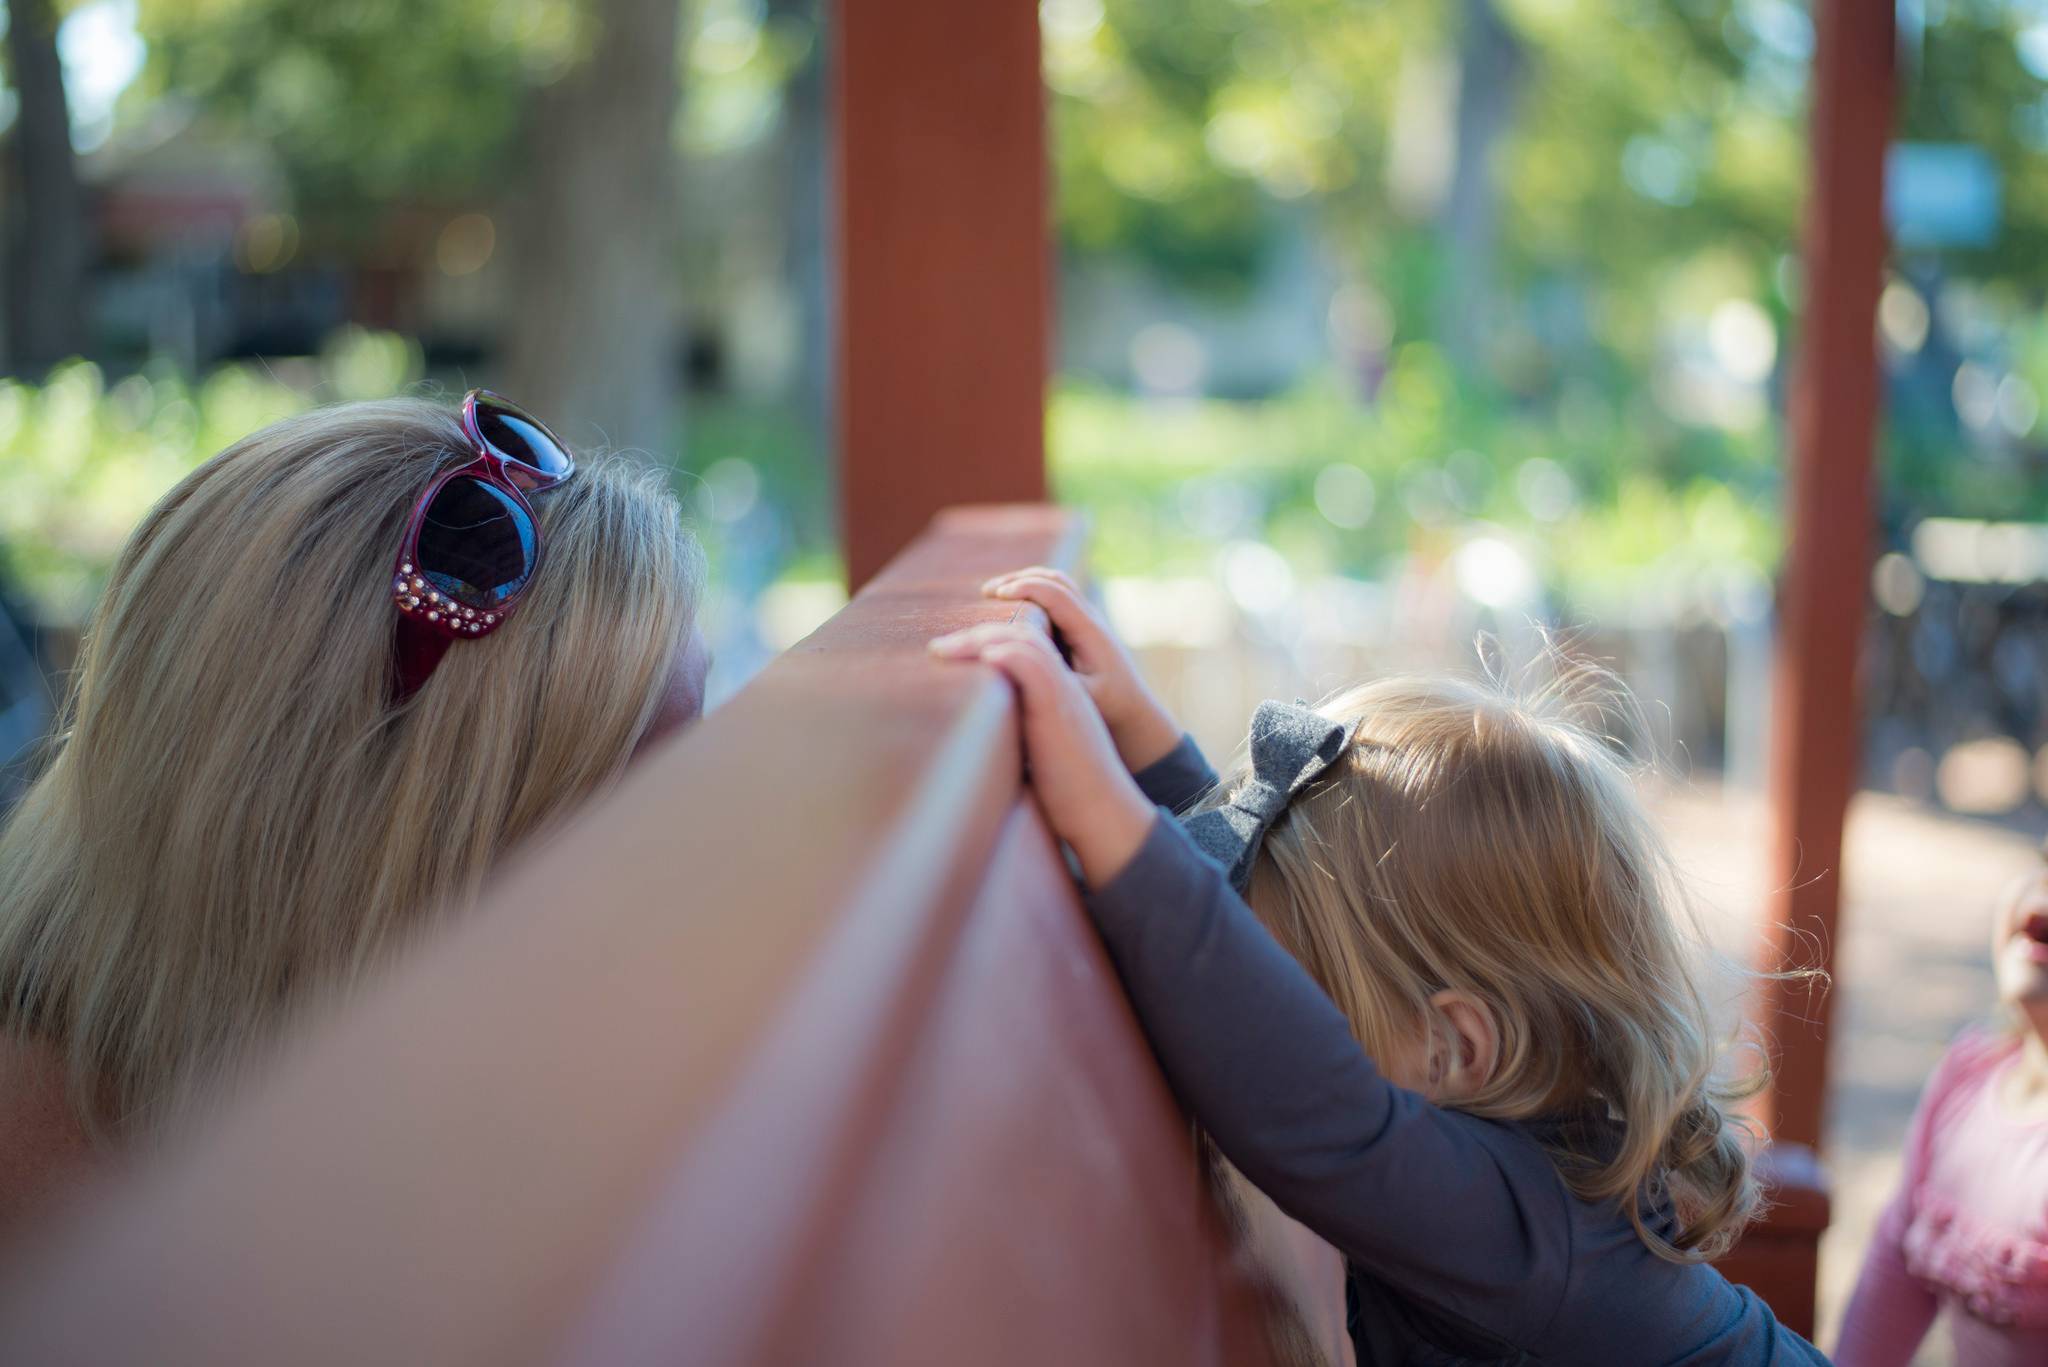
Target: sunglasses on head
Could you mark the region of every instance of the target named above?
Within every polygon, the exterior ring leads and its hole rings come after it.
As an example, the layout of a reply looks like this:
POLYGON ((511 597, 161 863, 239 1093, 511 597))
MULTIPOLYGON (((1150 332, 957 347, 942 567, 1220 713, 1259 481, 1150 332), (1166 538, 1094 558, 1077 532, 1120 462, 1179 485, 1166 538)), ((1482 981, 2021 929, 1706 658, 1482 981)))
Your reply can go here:
POLYGON ((557 486, 574 475, 575 463, 567 447, 540 420, 499 396, 479 388, 464 395, 460 421, 475 457, 437 476, 420 495, 409 518, 392 581, 393 601, 400 614, 399 690, 401 697, 418 688, 452 640, 489 635, 514 611, 540 567, 543 546, 540 528, 527 496, 557 486))

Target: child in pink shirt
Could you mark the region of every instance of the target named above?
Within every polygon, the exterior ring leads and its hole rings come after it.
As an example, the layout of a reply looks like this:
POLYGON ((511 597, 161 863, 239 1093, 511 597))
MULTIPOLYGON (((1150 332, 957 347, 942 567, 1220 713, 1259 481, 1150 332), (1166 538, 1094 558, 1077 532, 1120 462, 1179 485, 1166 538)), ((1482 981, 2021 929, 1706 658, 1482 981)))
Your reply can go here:
POLYGON ((1907 1140, 1904 1177, 1865 1259, 1835 1356, 1839 1367, 1902 1367, 1910 1361, 1938 1311, 1946 1311, 1957 1367, 2048 1367, 2048 850, 2042 868, 2018 883, 2002 905, 1993 936, 1994 969, 2006 1027, 1969 1030, 1954 1043, 1927 1084, 1907 1140))

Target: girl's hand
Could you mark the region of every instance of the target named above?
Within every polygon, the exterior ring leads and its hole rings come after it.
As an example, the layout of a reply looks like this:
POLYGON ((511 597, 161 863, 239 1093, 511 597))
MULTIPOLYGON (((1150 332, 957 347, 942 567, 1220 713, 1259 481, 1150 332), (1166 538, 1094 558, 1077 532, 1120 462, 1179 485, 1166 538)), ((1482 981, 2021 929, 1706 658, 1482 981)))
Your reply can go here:
POLYGON ((1000 671, 1014 686, 1019 698, 1028 776, 1050 826, 1073 851, 1090 886, 1102 887, 1115 878, 1144 842, 1158 814, 1130 778, 1094 701, 1048 638, 1034 626, 994 622, 933 639, 929 649, 941 658, 982 662, 1000 671))
POLYGON ((1181 734, 1178 724, 1146 687, 1126 649, 1090 607, 1072 581, 1060 570, 1036 566, 997 576, 981 586, 984 595, 1000 599, 1032 602, 1045 611, 1071 656, 1073 671, 1103 720, 1127 770, 1138 773, 1176 748, 1181 734))

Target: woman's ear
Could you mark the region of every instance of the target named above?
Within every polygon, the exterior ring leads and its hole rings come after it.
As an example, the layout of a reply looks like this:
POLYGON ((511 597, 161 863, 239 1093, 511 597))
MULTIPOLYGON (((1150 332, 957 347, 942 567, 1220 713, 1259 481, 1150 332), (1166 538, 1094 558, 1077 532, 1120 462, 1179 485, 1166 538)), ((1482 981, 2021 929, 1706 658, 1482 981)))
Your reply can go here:
POLYGON ((1442 1100, 1473 1093, 1490 1081, 1499 1061, 1500 1039, 1498 1024, 1491 1008, 1471 993, 1447 988, 1432 995, 1428 1002, 1449 1027, 1448 1033, 1433 1032, 1429 1070, 1432 1098, 1442 1100))

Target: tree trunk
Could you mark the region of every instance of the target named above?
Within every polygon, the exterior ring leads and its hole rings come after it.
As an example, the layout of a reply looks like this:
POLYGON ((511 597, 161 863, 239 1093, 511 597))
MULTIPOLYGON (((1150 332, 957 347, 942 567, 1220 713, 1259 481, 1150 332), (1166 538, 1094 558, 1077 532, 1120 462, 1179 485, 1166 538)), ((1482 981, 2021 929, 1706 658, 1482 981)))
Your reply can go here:
POLYGON ((681 0, 596 0, 591 19, 597 30, 590 57, 539 96, 525 149, 525 181, 506 207, 513 308, 507 321, 502 366, 505 392, 549 421, 572 443, 640 448, 664 463, 674 455, 679 339, 674 232, 676 180, 672 132, 679 88, 677 56, 681 0))
POLYGON ((39 374, 57 361, 81 352, 85 341, 85 296, 89 228, 71 140, 69 111, 56 44, 57 16, 49 0, 10 0, 7 45, 19 105, 11 143, 11 205, 7 268, 7 360, 16 374, 39 374))
POLYGON ((828 170, 825 133, 825 46, 833 37, 827 30, 827 7, 818 0, 769 0, 768 17, 811 25, 813 37, 807 56, 790 76, 785 90, 782 129, 776 164, 785 216, 784 268, 796 301, 799 335, 799 364, 795 379, 797 403, 822 445, 829 424, 831 319, 828 257, 831 247, 826 218, 828 170))
POLYGON ((1483 366, 1485 338, 1489 335, 1494 297, 1500 197, 1495 163, 1498 143, 1511 125, 1523 61, 1520 43, 1492 0, 1465 0, 1459 59, 1455 164, 1440 226, 1447 256, 1439 328, 1443 344, 1460 368, 1483 366))

